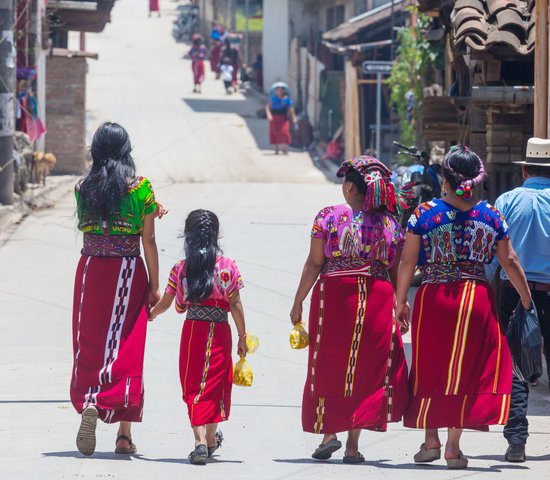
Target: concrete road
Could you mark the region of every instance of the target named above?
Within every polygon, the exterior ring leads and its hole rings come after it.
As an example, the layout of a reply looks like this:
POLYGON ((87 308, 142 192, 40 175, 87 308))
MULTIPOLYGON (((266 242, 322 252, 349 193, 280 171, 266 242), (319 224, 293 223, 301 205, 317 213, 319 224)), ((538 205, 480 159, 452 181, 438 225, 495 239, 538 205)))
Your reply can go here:
MULTIPOLYGON (((168 9, 161 19, 146 17, 146 1, 120 0, 115 6, 112 23, 103 34, 89 38, 88 49, 100 52, 100 61, 90 65, 89 88, 90 126, 108 117, 125 123, 133 135, 140 172, 153 180, 160 200, 172 210, 158 225, 162 278, 166 277, 172 264, 182 256, 182 242, 177 238, 187 212, 200 206, 218 212, 223 226, 223 250, 239 262, 247 287, 242 291, 249 329, 261 338, 261 349, 248 359, 256 375, 252 389, 234 388, 232 419, 223 426, 226 442, 212 463, 205 468, 189 466, 185 460, 193 444, 178 379, 178 349, 182 318, 172 311, 150 325, 146 355, 146 403, 143 423, 134 427, 134 439, 140 451, 136 457, 116 457, 113 453, 116 427, 100 424, 95 457, 85 459, 75 450, 74 437, 80 421, 67 399, 71 365, 71 319, 72 285, 81 239, 75 228, 74 206, 70 190, 54 209, 38 212, 17 228, 0 236, 0 265, 3 273, 0 288, 0 359, 3 387, 0 391, 0 479, 73 479, 228 478, 249 479, 398 478, 402 479, 501 478, 548 479, 550 408, 547 393, 536 389, 533 399, 528 463, 514 466, 501 461, 506 444, 498 427, 487 433, 465 432, 464 451, 470 459, 472 468, 462 472, 448 472, 442 463, 427 467, 414 467, 412 457, 422 441, 422 433, 393 425, 387 434, 364 432, 360 446, 368 461, 362 466, 344 466, 338 454, 333 461, 319 465, 309 458, 320 438, 301 432, 300 407, 307 352, 290 350, 288 313, 307 249, 310 224, 319 208, 340 201, 339 186, 327 181, 304 153, 274 158, 265 148, 266 125, 252 114, 261 105, 240 95, 226 97, 220 84, 209 77, 202 96, 192 95, 189 62, 181 59, 183 47, 170 40, 171 17, 168 9)), ((163 7, 172 8, 173 2, 164 2, 163 7)))

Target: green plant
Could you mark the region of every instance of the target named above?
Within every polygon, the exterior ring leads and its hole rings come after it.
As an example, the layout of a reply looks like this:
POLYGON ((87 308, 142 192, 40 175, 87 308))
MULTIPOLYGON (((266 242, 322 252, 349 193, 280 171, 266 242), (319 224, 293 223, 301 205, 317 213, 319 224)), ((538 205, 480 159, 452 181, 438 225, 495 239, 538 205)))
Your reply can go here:
POLYGON ((411 18, 416 18, 416 24, 409 27, 400 27, 397 33, 398 46, 395 61, 388 82, 391 93, 391 102, 397 112, 400 124, 400 142, 407 145, 422 145, 421 130, 421 124, 423 105, 423 88, 429 81, 435 68, 442 62, 441 48, 432 46, 424 37, 423 32, 430 23, 429 17, 412 10, 411 18), (412 93, 413 101, 406 100, 412 93))

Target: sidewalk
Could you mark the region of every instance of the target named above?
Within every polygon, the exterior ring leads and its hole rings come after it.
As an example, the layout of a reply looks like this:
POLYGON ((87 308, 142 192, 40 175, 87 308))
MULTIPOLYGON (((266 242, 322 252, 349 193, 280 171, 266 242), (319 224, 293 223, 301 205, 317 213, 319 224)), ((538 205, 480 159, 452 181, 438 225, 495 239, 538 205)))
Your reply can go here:
POLYGON ((74 187, 77 177, 68 175, 62 176, 49 176, 45 186, 33 184, 29 184, 27 189, 22 196, 14 195, 14 205, 0 205, 0 232, 5 233, 12 226, 21 222, 27 216, 34 211, 54 207, 57 202, 71 192, 74 187))

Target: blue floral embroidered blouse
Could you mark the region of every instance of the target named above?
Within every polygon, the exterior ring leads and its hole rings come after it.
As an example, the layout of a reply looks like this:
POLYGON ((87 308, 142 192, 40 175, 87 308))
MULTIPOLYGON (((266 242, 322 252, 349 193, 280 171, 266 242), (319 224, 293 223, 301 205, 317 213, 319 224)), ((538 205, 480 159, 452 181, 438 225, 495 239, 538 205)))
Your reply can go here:
POLYGON ((480 202, 468 211, 462 211, 455 208, 440 198, 419 205, 408 221, 408 232, 421 236, 421 246, 418 265, 424 265, 432 263, 441 263, 467 261, 482 263, 490 263, 495 255, 497 241, 509 238, 508 228, 502 214, 491 205, 484 201, 480 202))

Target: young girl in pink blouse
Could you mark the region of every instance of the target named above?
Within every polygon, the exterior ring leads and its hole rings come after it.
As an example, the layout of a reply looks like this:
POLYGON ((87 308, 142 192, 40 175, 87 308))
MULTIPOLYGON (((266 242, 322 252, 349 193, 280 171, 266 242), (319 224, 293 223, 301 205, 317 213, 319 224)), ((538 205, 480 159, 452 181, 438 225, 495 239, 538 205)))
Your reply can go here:
POLYGON ((232 337, 228 319, 228 311, 232 314, 238 333, 237 354, 243 358, 247 354, 245 319, 239 291, 244 286, 236 263, 232 259, 220 255, 221 251, 218 244, 219 222, 215 214, 206 210, 195 210, 189 214, 185 224, 185 259, 175 264, 171 271, 165 292, 159 303, 151 310, 150 319, 152 320, 169 309, 175 299, 177 313, 188 312, 183 326, 180 349, 180 377, 183 393, 195 439, 195 448, 188 457, 192 464, 204 465, 208 459, 221 444, 223 436, 217 429, 218 423, 229 419, 231 403, 232 373, 232 337))

